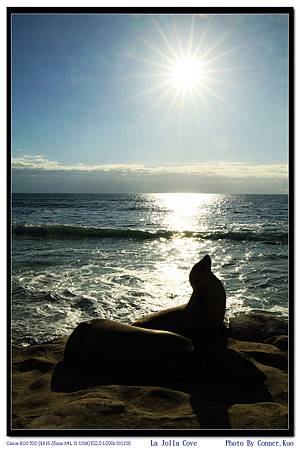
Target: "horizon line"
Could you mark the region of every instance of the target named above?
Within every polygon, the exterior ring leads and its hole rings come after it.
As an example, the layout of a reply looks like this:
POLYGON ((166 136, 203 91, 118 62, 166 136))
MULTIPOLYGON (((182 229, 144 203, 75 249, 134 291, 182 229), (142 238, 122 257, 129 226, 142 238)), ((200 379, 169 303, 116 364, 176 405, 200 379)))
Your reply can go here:
POLYGON ((144 191, 138 192, 49 192, 33 192, 27 191, 29 192, 11 192, 11 194, 22 194, 20 195, 29 194, 33 194, 40 195, 44 194, 59 195, 74 195, 72 194, 79 195, 135 195, 146 194, 144 195, 153 194, 187 194, 220 195, 289 195, 289 192, 261 192, 257 193, 253 192, 247 192, 243 193, 243 192, 238 193, 230 192, 205 192, 185 191, 187 192, 179 191, 149 192, 142 192, 144 191))

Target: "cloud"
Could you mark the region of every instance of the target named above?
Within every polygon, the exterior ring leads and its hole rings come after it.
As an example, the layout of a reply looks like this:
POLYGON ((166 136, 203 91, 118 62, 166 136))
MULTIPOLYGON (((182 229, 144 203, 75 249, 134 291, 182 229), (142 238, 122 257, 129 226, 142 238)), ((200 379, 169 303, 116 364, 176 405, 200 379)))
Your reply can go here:
POLYGON ((46 192, 59 193, 75 192, 96 193, 105 192, 124 193, 133 192, 197 192, 220 193, 286 193, 288 185, 288 170, 286 164, 250 164, 239 162, 209 162, 178 165, 173 164, 163 165, 125 164, 105 164, 101 165, 85 164, 63 164, 48 159, 42 155, 28 155, 12 158, 12 170, 13 192, 36 192, 41 193, 46 192))
POLYGON ((61 172, 70 173, 85 174, 90 173, 123 175, 138 176, 142 175, 147 176, 161 176, 166 175, 173 176, 201 176, 243 179, 251 179, 255 178, 260 179, 276 178, 278 180, 287 180, 288 169, 286 164, 254 164, 238 162, 210 162, 190 164, 178 165, 173 164, 152 166, 150 165, 146 166, 142 164, 120 164, 90 165, 81 163, 75 164, 62 164, 55 161, 51 161, 42 155, 24 155, 21 157, 12 158, 12 168, 19 171, 26 170, 35 171, 41 173, 51 171, 55 173, 61 172))

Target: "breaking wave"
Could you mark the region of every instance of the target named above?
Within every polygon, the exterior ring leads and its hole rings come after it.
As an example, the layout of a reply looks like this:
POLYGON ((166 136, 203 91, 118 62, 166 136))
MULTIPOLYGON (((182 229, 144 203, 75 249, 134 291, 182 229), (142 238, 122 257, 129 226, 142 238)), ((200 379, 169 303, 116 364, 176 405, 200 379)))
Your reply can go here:
POLYGON ((284 243, 288 243, 288 237, 286 233, 262 231, 264 232, 256 232, 248 230, 228 231, 217 231, 209 232, 160 230, 152 231, 147 231, 127 228, 126 229, 103 228, 53 224, 42 225, 26 224, 14 224, 12 230, 13 237, 28 238, 63 239, 85 239, 83 238, 103 239, 107 238, 112 239, 132 239, 141 240, 158 239, 162 238, 169 239, 181 237, 182 238, 193 238, 207 240, 221 240, 244 241, 257 241, 271 244, 284 243))

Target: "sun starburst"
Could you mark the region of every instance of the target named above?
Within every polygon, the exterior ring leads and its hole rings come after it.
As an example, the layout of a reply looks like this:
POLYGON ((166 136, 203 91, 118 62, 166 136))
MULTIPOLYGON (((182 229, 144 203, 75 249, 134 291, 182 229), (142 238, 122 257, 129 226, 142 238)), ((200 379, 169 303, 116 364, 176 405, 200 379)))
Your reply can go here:
POLYGON ((203 28, 203 19, 201 25, 201 34, 197 28, 198 16, 192 15, 189 30, 184 34, 178 30, 175 15, 173 19, 172 29, 173 37, 172 40, 156 17, 152 16, 155 34, 158 39, 154 40, 146 34, 139 34, 139 39, 152 51, 152 56, 134 56, 145 68, 144 72, 133 75, 137 78, 153 79, 153 83, 145 89, 126 101, 132 101, 148 96, 154 96, 143 115, 147 114, 161 103, 164 98, 169 98, 169 104, 162 122, 164 124, 173 111, 177 111, 182 116, 187 103, 191 104, 194 110, 198 111, 199 107, 206 110, 212 116, 216 116, 210 104, 211 98, 232 108, 236 108, 224 96, 219 87, 224 85, 224 74, 241 68, 230 67, 225 64, 218 65, 226 56, 240 48, 247 43, 224 49, 223 44, 232 31, 234 27, 229 28, 220 36, 215 39, 206 40, 209 33, 209 19, 206 18, 207 24, 203 28), (149 66, 153 67, 153 72, 149 71, 149 66))

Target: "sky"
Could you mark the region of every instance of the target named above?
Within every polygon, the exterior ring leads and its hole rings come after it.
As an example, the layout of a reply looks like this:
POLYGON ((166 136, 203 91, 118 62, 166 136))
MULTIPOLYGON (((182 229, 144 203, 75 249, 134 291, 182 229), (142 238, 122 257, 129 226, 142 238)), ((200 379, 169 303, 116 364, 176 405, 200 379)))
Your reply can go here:
POLYGON ((14 192, 212 192, 245 193, 287 193, 288 126, 288 16, 284 14, 168 15, 130 14, 14 14, 12 18, 12 173, 14 192))

